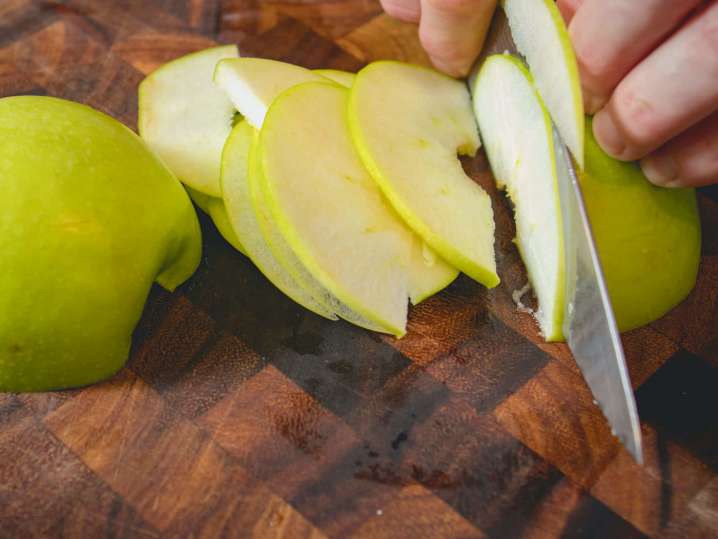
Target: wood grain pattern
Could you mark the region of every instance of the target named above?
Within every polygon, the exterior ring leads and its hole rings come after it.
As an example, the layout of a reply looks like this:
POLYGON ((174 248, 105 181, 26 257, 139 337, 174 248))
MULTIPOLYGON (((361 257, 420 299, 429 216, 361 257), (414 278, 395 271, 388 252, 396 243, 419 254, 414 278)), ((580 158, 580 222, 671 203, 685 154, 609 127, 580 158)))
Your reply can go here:
MULTIPOLYGON (((0 395, 0 538, 35 537, 404 537, 551 538, 718 537, 718 400, 718 189, 709 187, 698 196, 704 229, 702 264, 697 287, 686 301, 656 323, 623 336, 641 416, 647 465, 640 469, 612 437, 565 345, 543 343, 532 318, 517 312, 510 294, 527 280, 513 242, 511 208, 494 187, 485 157, 464 160, 465 169, 492 197, 497 224, 497 262, 503 284, 490 292, 464 277, 411 311, 405 339, 375 335, 341 322, 330 323, 298 307, 271 286, 246 258, 231 249, 203 216, 204 256, 196 275, 173 294, 154 288, 136 332, 130 362, 114 379, 89 388, 45 394, 0 395)), ((413 26, 388 19, 376 0, 121 0, 5 0, 0 3, 0 96, 23 94, 55 95, 87 103, 135 128, 137 83, 166 60, 219 43, 238 43, 241 53, 294 62, 309 67, 359 68, 366 62, 389 57, 427 65, 413 26)))

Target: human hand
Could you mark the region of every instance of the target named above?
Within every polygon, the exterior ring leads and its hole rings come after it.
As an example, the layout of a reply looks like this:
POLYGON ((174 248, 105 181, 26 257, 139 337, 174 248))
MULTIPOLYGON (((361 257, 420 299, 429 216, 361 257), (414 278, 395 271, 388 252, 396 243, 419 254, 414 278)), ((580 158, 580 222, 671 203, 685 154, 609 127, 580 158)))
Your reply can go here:
POLYGON ((459 77, 466 76, 482 47, 497 0, 381 0, 382 7, 390 16, 407 22, 418 23, 420 40, 434 65, 440 70, 452 76, 459 77))
POLYGON ((579 67, 586 111, 595 114, 593 125, 595 137, 606 152, 621 160, 640 160, 644 173, 653 184, 671 187, 696 186, 718 182, 718 0, 558 0, 558 5, 568 24, 579 67))

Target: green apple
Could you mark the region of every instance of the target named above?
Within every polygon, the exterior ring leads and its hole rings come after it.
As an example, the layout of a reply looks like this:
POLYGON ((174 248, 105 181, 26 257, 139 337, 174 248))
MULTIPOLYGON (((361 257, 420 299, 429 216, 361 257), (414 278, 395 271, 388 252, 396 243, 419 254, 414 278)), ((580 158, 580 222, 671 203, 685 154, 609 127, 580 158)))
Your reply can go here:
MULTIPOLYGON (((321 73, 328 77, 341 78, 348 82, 347 76, 354 74, 333 70, 317 70, 313 72, 304 68, 282 62, 253 58, 223 60, 218 64, 215 74, 215 82, 226 91, 239 111, 257 128, 261 127, 269 106, 281 92, 297 84, 314 81, 327 81, 327 79, 316 74, 321 73)), ((411 302, 416 304, 443 289, 457 277, 458 271, 436 255, 419 236, 407 238, 413 245, 408 266, 411 302)), ((287 264, 287 268, 300 283, 311 288, 310 292, 316 296, 319 288, 311 284, 311 280, 305 271, 301 270, 297 259, 289 252, 290 248, 281 241, 279 232, 270 229, 276 228, 270 220, 263 220, 265 224, 262 229, 269 244, 275 250, 275 255, 280 262, 287 264)), ((344 318, 357 323, 356 313, 347 312, 339 313, 344 318)), ((341 311, 343 306, 332 301, 335 308, 341 311)), ((367 328, 368 322, 364 321, 359 324, 367 328)))
POLYGON ((220 61, 217 65, 214 74, 215 84, 224 91, 236 108, 246 119, 251 126, 259 129, 262 125, 266 113, 273 100, 284 90, 298 84, 311 81, 327 81, 326 77, 299 66, 278 61, 259 58, 240 58, 220 61))
POLYGON ((195 203, 205 214, 209 215, 221 236, 231 245, 237 250, 246 256, 246 252, 230 223, 224 201, 220 198, 213 197, 192 189, 185 185, 185 187, 190 197, 195 203))
POLYGON ((232 45, 208 49, 179 58, 166 64, 151 74, 139 86, 139 99, 138 127, 141 136, 155 152, 159 155, 182 182, 196 190, 215 197, 221 197, 219 182, 221 152, 231 129, 236 112, 231 102, 222 91, 213 84, 212 77, 217 62, 226 58, 236 58, 238 54, 237 47, 232 45))
POLYGON ((593 136, 590 118, 586 126, 586 168, 580 175, 580 182, 619 329, 625 331, 647 324, 659 318, 685 298, 695 284, 700 260, 701 230, 695 192, 691 189, 667 189, 654 186, 645 177, 637 164, 620 162, 605 154, 593 136))
POLYGON ((265 188, 266 201, 282 234, 305 267, 339 301, 385 332, 400 336, 405 333, 409 288, 407 267, 410 254, 409 234, 388 205, 362 163, 353 145, 345 115, 349 91, 333 82, 308 82, 288 89, 275 99, 267 113, 259 137, 257 156, 265 188))
POLYGON ((314 72, 323 76, 347 88, 351 88, 353 84, 356 74, 347 71, 331 69, 315 69, 314 72))
POLYGON ((250 155, 254 137, 254 129, 245 121, 241 121, 234 128, 227 141, 222 155, 221 176, 221 186, 229 220, 232 227, 246 251, 247 255, 262 273, 280 290, 291 299, 314 313, 329 319, 336 320, 337 318, 332 309, 316 300, 309 292, 303 289, 275 257, 266 242, 251 200, 249 177, 250 155))
POLYGON ((584 110, 577 62, 565 24, 554 0, 502 0, 501 4, 506 14, 515 44, 526 60, 537 87, 562 138, 581 169, 584 165, 584 110))
POLYGON ((514 206, 516 226, 516 242, 539 305, 536 317, 546 341, 562 340, 566 283, 562 217, 551 119, 533 83, 532 78, 520 60, 505 53, 488 57, 472 83, 473 105, 483 144, 498 186, 506 190, 514 206))
POLYGON ((494 253, 494 220, 489 196, 481 187, 465 174, 456 153, 473 156, 480 144, 468 92, 464 84, 430 69, 391 61, 382 61, 370 64, 359 72, 352 87, 347 114, 354 142, 365 165, 397 212, 412 229, 447 262, 488 287, 496 286, 499 281, 496 271, 494 253))
POLYGON ((0 280, 0 391, 37 391, 85 385, 107 377, 119 370, 127 359, 133 329, 137 323, 153 281, 172 291, 192 274, 200 261, 201 239, 197 219, 190 200, 177 179, 134 133, 112 118, 82 105, 48 97, 13 97, 0 100, 0 245, 2 256, 0 280))

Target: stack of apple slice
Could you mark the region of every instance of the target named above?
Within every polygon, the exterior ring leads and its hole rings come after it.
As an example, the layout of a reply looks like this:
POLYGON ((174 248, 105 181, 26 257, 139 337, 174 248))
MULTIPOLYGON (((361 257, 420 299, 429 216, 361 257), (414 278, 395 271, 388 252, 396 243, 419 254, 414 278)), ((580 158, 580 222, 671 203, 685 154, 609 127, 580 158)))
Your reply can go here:
POLYGON ((431 70, 394 62, 374 62, 357 74, 331 70, 312 71, 286 63, 254 58, 239 58, 235 47, 218 47, 175 60, 149 76, 140 87, 140 133, 188 187, 197 205, 211 216, 224 237, 247 256, 283 293, 313 312, 330 319, 342 318, 365 328, 400 336, 405 333, 408 302, 416 304, 444 288, 462 271, 488 287, 498 285, 494 257, 494 219, 489 196, 463 172, 457 154, 473 155, 480 145, 466 85, 431 70))
POLYGON ((584 119, 577 67, 566 29, 553 0, 504 0, 501 4, 507 16, 514 40, 526 59, 532 72, 525 67, 521 59, 507 54, 496 54, 486 59, 475 79, 471 81, 474 111, 486 152, 498 187, 506 190, 514 205, 517 237, 516 242, 538 301, 537 321, 547 341, 562 340, 566 283, 564 238, 552 117, 578 164, 583 165, 584 119))

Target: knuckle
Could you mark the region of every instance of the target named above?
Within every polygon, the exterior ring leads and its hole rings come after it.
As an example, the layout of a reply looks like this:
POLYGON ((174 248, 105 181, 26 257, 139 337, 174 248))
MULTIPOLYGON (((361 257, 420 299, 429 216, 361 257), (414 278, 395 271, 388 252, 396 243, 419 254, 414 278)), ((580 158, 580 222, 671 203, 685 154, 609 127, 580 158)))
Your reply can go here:
POLYGON ((407 6, 404 2, 393 0, 382 0, 381 3, 383 9, 388 15, 396 19, 409 22, 414 22, 418 21, 419 16, 418 12, 415 13, 411 6, 407 6))
POLYGON ((435 9, 442 12, 460 14, 466 14, 471 13, 477 10, 477 0, 428 0, 431 6, 435 9))
POLYGON ((462 42, 455 40, 452 36, 442 35, 438 35, 432 32, 422 32, 420 35, 420 40, 423 47, 430 56, 437 58, 449 63, 455 63, 464 61, 469 54, 465 46, 462 42))
POLYGON ((661 110, 653 103, 647 99, 638 91, 632 88, 619 85, 612 98, 612 106, 615 117, 621 125, 627 138, 627 142, 630 146, 642 149, 649 149, 661 142, 656 140, 661 135, 665 121, 661 110))

